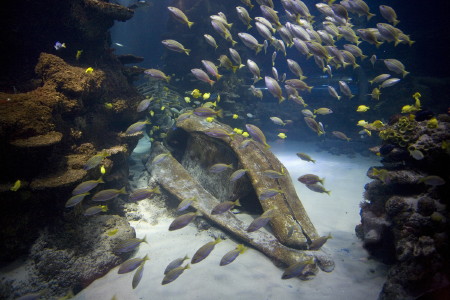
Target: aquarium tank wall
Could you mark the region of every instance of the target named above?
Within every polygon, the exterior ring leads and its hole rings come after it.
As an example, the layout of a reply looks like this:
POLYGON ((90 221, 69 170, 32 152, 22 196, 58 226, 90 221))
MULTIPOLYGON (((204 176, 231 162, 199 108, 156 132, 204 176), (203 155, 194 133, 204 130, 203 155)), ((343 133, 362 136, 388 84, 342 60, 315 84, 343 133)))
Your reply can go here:
POLYGON ((449 203, 450 125, 449 17, 450 4, 446 1, 303 0, 46 0, 4 2, 0 20, 2 28, 0 90, 0 197, 3 212, 0 221, 0 299, 346 299, 450 299, 449 203))

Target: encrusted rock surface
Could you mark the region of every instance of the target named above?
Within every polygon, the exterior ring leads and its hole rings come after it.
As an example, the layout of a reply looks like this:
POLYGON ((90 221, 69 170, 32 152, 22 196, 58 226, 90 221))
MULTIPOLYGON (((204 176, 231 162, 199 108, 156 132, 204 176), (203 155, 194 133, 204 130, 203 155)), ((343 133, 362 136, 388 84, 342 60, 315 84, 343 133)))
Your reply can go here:
POLYGON ((445 299, 445 290, 441 289, 450 283, 450 247, 448 237, 450 232, 448 203, 450 188, 448 170, 450 163, 450 152, 444 145, 450 141, 450 126, 445 118, 438 118, 439 124, 431 129, 427 121, 403 120, 403 125, 393 124, 384 131, 391 137, 385 140, 396 148, 383 156, 383 166, 369 169, 367 175, 374 180, 365 186, 365 202, 361 203, 361 224, 356 227, 357 235, 363 240, 365 248, 374 256, 392 265, 386 281, 378 299, 416 299, 420 296, 433 294, 434 299, 445 299), (430 175, 442 177, 446 182, 442 185, 428 185, 422 182, 425 177, 430 175), (408 153, 417 149, 423 153, 425 158, 417 160, 408 153))

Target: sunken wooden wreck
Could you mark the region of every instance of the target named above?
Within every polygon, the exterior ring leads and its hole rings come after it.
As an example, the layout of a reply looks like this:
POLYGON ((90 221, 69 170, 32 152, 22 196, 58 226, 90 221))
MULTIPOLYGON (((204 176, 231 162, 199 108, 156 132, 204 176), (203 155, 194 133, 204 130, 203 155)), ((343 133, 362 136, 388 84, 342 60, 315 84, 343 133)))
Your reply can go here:
MULTIPOLYGON (((322 250, 310 251, 307 246, 319 236, 296 193, 289 175, 281 163, 271 152, 257 142, 251 141, 246 148, 239 147, 245 137, 237 135, 232 138, 213 138, 204 133, 219 128, 232 133, 231 127, 216 121, 208 122, 203 118, 193 114, 176 123, 177 129, 170 134, 167 140, 167 147, 159 144, 152 146, 152 154, 147 164, 147 168, 152 175, 152 179, 159 183, 167 193, 181 201, 194 197, 198 199, 192 206, 200 212, 205 219, 264 253, 278 266, 287 266, 302 260, 307 260, 310 255, 314 256, 318 267, 323 271, 330 272, 334 269, 334 261, 322 250), (211 215, 212 208, 221 202, 236 199, 239 198, 244 208, 258 208, 260 213, 275 208, 277 212, 270 222, 273 235, 261 230, 249 233, 245 230, 249 225, 248 221, 241 220, 239 215, 228 212, 218 215, 211 215), (233 169, 215 175, 208 171, 209 167, 217 163, 233 164, 233 169), (277 189, 285 192, 265 200, 260 201, 258 196, 266 189, 277 189), (286 175, 278 179, 273 179, 261 175, 264 170, 281 171, 283 167, 286 175), (247 169, 246 175, 234 183, 229 180, 230 173, 238 169, 247 169), (153 165, 152 158, 161 153, 170 153, 167 148, 172 149, 171 155, 153 165)), ((305 275, 318 272, 315 264, 306 270, 305 275)))

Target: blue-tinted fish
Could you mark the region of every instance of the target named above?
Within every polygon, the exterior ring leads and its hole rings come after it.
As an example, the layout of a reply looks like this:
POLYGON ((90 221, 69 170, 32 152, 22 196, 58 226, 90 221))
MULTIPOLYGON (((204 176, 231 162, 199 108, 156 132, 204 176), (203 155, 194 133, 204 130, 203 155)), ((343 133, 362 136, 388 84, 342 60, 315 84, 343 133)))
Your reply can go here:
POLYGON ((109 189, 100 191, 95 194, 92 198, 93 201, 106 201, 112 199, 116 197, 120 194, 126 194, 126 191, 124 186, 122 189, 109 189))
POLYGON ((274 189, 266 189, 259 195, 259 199, 261 200, 265 200, 281 193, 284 194, 284 192, 280 190, 274 189))
POLYGON ((278 172, 274 170, 266 170, 262 172, 263 175, 270 178, 274 179, 281 178, 285 176, 285 170, 282 166, 281 172, 278 172))
POLYGON ((59 50, 63 48, 66 48, 66 44, 64 43, 62 43, 58 41, 56 42, 55 42, 54 46, 55 50, 59 50))
POLYGON ((169 227, 169 231, 180 229, 186 226, 196 217, 201 215, 201 213, 199 212, 191 212, 182 215, 173 220, 169 227))
POLYGON ((273 209, 269 209, 260 216, 252 221, 251 223, 246 230, 248 232, 253 232, 258 230, 263 227, 268 223, 275 213, 275 210, 273 209))
POLYGON ((153 159, 152 164, 157 164, 161 162, 166 159, 169 155, 169 153, 163 153, 158 155, 153 159))
POLYGON ((89 216, 94 215, 101 212, 106 212, 108 209, 106 205, 97 205, 99 206, 94 206, 87 208, 83 214, 85 216, 89 216))
POLYGON ((244 140, 240 143, 240 144, 238 148, 240 149, 244 149, 249 145, 252 140, 250 139, 246 139, 244 140))
POLYGON ((231 138, 232 141, 235 134, 236 133, 230 133, 223 129, 218 128, 216 129, 211 129, 204 132, 207 135, 211 137, 218 138, 227 138, 227 137, 231 138))
POLYGON ((147 260, 149 260, 148 255, 147 255, 143 258, 133 258, 128 260, 121 264, 118 270, 118 274, 124 274, 132 271, 139 267, 139 266, 147 260))
POLYGON ((140 121, 133 124, 129 126, 125 132, 125 134, 130 135, 138 132, 143 130, 146 125, 152 123, 148 120, 144 120, 146 121, 140 121))
POLYGON ((326 243, 328 239, 332 238, 331 234, 327 235, 329 236, 322 236, 316 239, 312 240, 311 244, 310 244, 308 249, 311 250, 318 250, 326 243))
POLYGON ((133 238, 125 240, 119 243, 119 244, 114 247, 114 252, 119 253, 124 253, 132 251, 135 249, 143 242, 147 243, 146 236, 143 236, 145 237, 141 239, 137 238, 133 238))
POLYGON ((133 277, 132 282, 132 288, 135 289, 139 283, 142 278, 143 274, 144 266, 145 261, 141 263, 141 264, 136 271, 133 277))
POLYGON ((245 169, 239 169, 232 173, 230 177, 230 181, 236 181, 246 174, 246 172, 249 170, 245 169))
POLYGON ((215 245, 221 242, 223 240, 220 238, 218 238, 213 241, 207 243, 198 249, 191 260, 191 263, 194 264, 199 262, 206 258, 212 251, 215 247, 215 245))
POLYGON ((109 152, 104 151, 100 153, 95 155, 89 159, 88 160, 84 166, 84 170, 89 170, 96 167, 101 163, 104 158, 109 156, 111 155, 107 153, 109 152))
POLYGON ((308 259, 295 263, 291 265, 286 269, 282 275, 282 279, 288 279, 296 277, 300 275, 305 268, 307 266, 310 264, 314 264, 314 259, 311 255, 308 259))
POLYGON ((211 212, 212 215, 222 214, 231 209, 236 205, 238 206, 242 206, 241 205, 238 198, 236 201, 227 201, 220 203, 215 206, 211 212))
POLYGON ((187 265, 183 267, 181 266, 170 271, 166 274, 162 281, 162 285, 164 285, 169 283, 177 279, 184 271, 185 270, 190 268, 190 266, 188 263, 187 265))
POLYGON ((265 135, 263 133, 257 126, 250 124, 246 124, 246 127, 250 135, 253 139, 254 140, 264 145, 266 149, 270 148, 271 147, 267 144, 265 135))
POLYGON ((153 189, 146 188, 144 189, 138 189, 132 192, 129 196, 129 201, 137 201, 149 198, 154 194, 159 194, 161 193, 159 187, 157 187, 153 189))
POLYGON ((91 180, 83 182, 76 186, 72 192, 72 195, 84 194, 95 188, 99 183, 104 183, 103 179, 100 177, 99 179, 95 180, 91 180))
POLYGON ((223 117, 222 112, 222 110, 220 110, 216 111, 208 107, 199 107, 194 110, 194 114, 198 116, 205 117, 212 117, 217 116, 222 118, 223 117))
POLYGON ((141 112, 145 110, 149 107, 150 104, 153 99, 154 98, 148 98, 150 99, 145 99, 140 102, 137 107, 137 112, 141 112))
POLYGON ((76 205, 82 201, 85 197, 86 196, 90 194, 88 191, 87 193, 79 194, 73 196, 66 202, 65 207, 67 208, 72 207, 76 205))
POLYGON ((186 199, 185 199, 178 205, 177 210, 178 211, 183 211, 190 207, 193 202, 198 200, 194 197, 186 199))
POLYGON ((209 168, 209 172, 216 173, 220 173, 224 171, 229 168, 231 169, 233 167, 232 164, 226 165, 228 164, 219 163, 217 164, 215 164, 209 168))
POLYGON ((186 254, 186 256, 182 258, 178 258, 172 261, 166 268, 164 272, 165 275, 172 270, 181 266, 186 259, 190 259, 189 258, 186 254))
POLYGON ((224 266, 229 264, 233 262, 237 257, 239 254, 243 254, 248 248, 243 245, 244 244, 240 244, 236 246, 236 248, 226 253, 222 258, 220 262, 220 266, 224 266))

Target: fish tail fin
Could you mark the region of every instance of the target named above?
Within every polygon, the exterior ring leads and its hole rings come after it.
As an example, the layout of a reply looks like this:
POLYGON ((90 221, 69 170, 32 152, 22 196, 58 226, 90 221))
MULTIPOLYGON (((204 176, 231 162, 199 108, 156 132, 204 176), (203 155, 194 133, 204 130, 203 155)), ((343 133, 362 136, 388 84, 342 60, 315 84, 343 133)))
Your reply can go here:
POLYGON ((349 138, 345 139, 349 142, 351 139, 352 138, 349 138))
POLYGON ((369 20, 373 17, 377 15, 370 13, 367 15, 367 20, 369 20))
POLYGON ((359 68, 360 66, 360 65, 356 63, 354 64, 353 65, 353 69, 359 68))
POLYGON ((184 52, 187 54, 185 55, 189 55, 191 51, 190 49, 184 49, 184 52))
POLYGON ((257 55, 263 48, 263 45, 262 44, 258 44, 256 50, 255 51, 257 55))
POLYGON ((408 43, 409 46, 412 46, 415 42, 416 41, 409 40, 408 43))
POLYGON ((302 75, 301 74, 299 79, 302 80, 306 79, 309 77, 302 75))
POLYGON ((160 194, 161 194, 161 192, 159 186, 157 186, 157 187, 153 189, 153 193, 160 194))
POLYGON ((342 96, 339 96, 338 94, 337 99, 340 100, 342 96))
POLYGON ((234 74, 239 68, 239 66, 233 66, 231 67, 233 72, 234 74))
POLYGON ((218 112, 217 110, 217 116, 221 118, 223 118, 223 111, 221 108, 218 112))
POLYGON ((100 178, 96 181, 99 183, 105 183, 102 176, 100 176, 100 178))
POLYGON ((279 104, 281 104, 284 100, 285 102, 285 97, 281 96, 279 99, 279 104))
POLYGON ((125 185, 124 187, 123 187, 119 190, 119 194, 127 194, 125 185))
POLYGON ((108 207, 106 205, 102 205, 104 206, 101 206, 101 210, 104 212, 107 212, 108 211, 108 207))
POLYGON ((331 191, 325 191, 325 193, 327 193, 330 197, 331 191))
POLYGON ((374 81, 373 80, 369 80, 370 85, 372 85, 374 81))
POLYGON ((398 20, 394 20, 393 23, 394 27, 395 26, 399 23, 401 22, 398 20))
POLYGON ((242 68, 246 66, 244 64, 240 64, 239 67, 240 70, 242 68))
POLYGON ((216 77, 217 81, 224 76, 220 74, 216 74, 218 75, 216 77))
POLYGON ((407 74, 411 73, 406 71, 407 70, 403 70, 402 73, 403 79, 407 74))
POLYGON ((171 78, 168 74, 165 78, 165 79, 168 84, 171 78))
POLYGON ((319 178, 319 182, 323 185, 325 180, 325 177, 324 177, 320 179, 319 178))
POLYGON ((147 243, 148 244, 147 240, 147 236, 146 234, 142 240, 143 243, 147 243))
POLYGON ((266 151, 268 149, 272 147, 270 145, 266 143, 265 146, 266 151))
POLYGON ((234 202, 236 206, 241 206, 240 199, 238 199, 234 202))
POLYGON ((316 160, 310 160, 314 163, 316 163, 316 160))
POLYGON ((375 45, 377 49, 384 43, 382 42, 376 41, 375 44, 375 45))
POLYGON ((314 86, 311 86, 307 87, 308 92, 312 93, 311 92, 311 91, 313 87, 314 86))
POLYGON ((187 24, 190 29, 193 24, 194 26, 194 22, 188 21, 187 24))
POLYGON ((252 28, 252 25, 248 24, 247 29, 248 30, 252 28))
POLYGON ((367 58, 369 56, 365 55, 361 55, 361 60, 363 60, 367 58))
POLYGON ((236 41, 232 40, 231 41, 233 47, 238 43, 236 41))
POLYGON ((213 80, 209 80, 209 85, 210 83, 211 87, 214 85, 215 81, 213 80))
POLYGON ((190 264, 188 264, 184 267, 185 271, 186 269, 190 269, 190 264))

